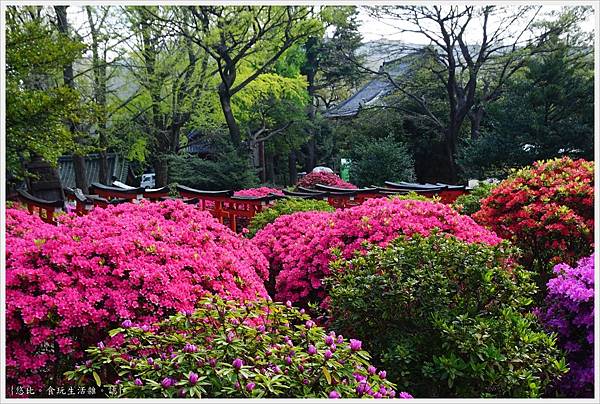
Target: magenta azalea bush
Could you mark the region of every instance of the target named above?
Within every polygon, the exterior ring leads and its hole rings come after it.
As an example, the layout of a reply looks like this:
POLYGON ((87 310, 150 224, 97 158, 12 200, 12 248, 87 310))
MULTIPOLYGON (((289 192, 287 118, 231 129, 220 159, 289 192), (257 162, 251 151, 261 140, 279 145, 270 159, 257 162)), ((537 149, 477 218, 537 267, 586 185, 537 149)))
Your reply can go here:
POLYGON ((547 285, 548 293, 546 300, 547 307, 538 313, 542 321, 546 324, 547 328, 557 333, 560 346, 566 351, 570 372, 561 379, 557 387, 560 393, 569 397, 593 397, 594 384, 594 255, 580 259, 575 268, 565 264, 557 264, 553 270, 555 277, 549 280, 547 285))
POLYGON ((337 175, 333 173, 321 172, 311 172, 300 179, 297 184, 298 186, 308 188, 314 188, 316 184, 318 184, 347 189, 356 189, 357 187, 351 183, 347 182, 342 179, 337 175))
POLYGON ((158 325, 148 324, 138 327, 128 325, 110 332, 123 336, 124 342, 117 347, 97 346, 88 350, 91 360, 77 366, 76 370, 67 372, 66 377, 84 386, 97 383, 115 392, 113 397, 130 398, 188 397, 195 398, 262 398, 305 397, 334 398, 364 397, 375 398, 411 398, 410 393, 396 393, 394 384, 389 382, 385 370, 375 368, 369 361, 369 354, 362 349, 362 342, 326 331, 315 324, 303 310, 266 300, 247 302, 237 300, 229 301, 216 297, 205 296, 195 312, 178 313, 158 325))
POLYGON ((283 192, 279 189, 266 187, 261 187, 257 188, 252 188, 236 191, 233 196, 246 197, 258 197, 256 198, 263 197, 273 195, 284 196, 283 192))
POLYGON ((200 297, 208 292, 233 298, 250 299, 267 295, 263 282, 268 276, 267 263, 263 255, 247 239, 240 237, 216 221, 208 214, 180 201, 168 201, 159 203, 123 204, 103 209, 97 208, 85 216, 64 215, 57 226, 46 225, 37 218, 17 209, 7 209, 6 256, 6 324, 7 380, 9 384, 39 388, 44 384, 59 385, 62 371, 72 367, 74 360, 81 359, 85 348, 106 338, 108 330, 126 321, 132 324, 155 322, 182 310, 192 310, 200 297))
POLYGON ((274 296, 277 300, 295 302, 320 301, 327 296, 322 284, 322 279, 329 274, 329 263, 340 254, 342 258, 350 258, 355 251, 365 251, 368 244, 384 246, 400 235, 422 234, 427 235, 434 229, 438 229, 441 233, 454 235, 459 239, 469 242, 480 242, 492 245, 499 243, 500 239, 493 233, 475 223, 470 217, 461 215, 444 204, 426 201, 406 200, 395 198, 379 198, 369 200, 359 206, 333 212, 303 212, 280 217, 257 233, 253 240, 270 262, 270 276, 275 285, 274 296))

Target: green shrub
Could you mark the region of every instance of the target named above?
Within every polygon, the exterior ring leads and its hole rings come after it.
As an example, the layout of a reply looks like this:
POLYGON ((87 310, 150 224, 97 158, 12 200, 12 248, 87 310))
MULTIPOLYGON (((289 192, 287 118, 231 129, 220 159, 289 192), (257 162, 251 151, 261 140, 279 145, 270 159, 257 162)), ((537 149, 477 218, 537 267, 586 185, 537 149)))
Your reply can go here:
POLYGON ((556 347, 556 338, 545 333, 534 315, 528 312, 536 286, 531 280, 532 273, 515 264, 512 256, 513 252, 506 241, 496 246, 465 243, 453 237, 434 234, 428 237, 397 238, 386 249, 374 248, 365 255, 346 261, 338 261, 332 265, 332 274, 328 281, 331 299, 329 308, 334 330, 363 340, 377 363, 389 369, 391 380, 397 382, 400 388, 410 385, 412 393, 420 397, 538 397, 547 386, 566 370, 563 353, 556 347))
POLYGON ((324 211, 331 212, 336 210, 324 200, 315 200, 295 198, 277 200, 273 206, 254 216, 250 223, 248 236, 253 237, 260 230, 270 223, 274 222, 278 217, 298 212, 311 211, 324 211))
POLYGON ((438 202, 440 198, 436 195, 430 198, 419 194, 414 191, 411 191, 406 194, 396 194, 389 197, 392 199, 408 200, 429 201, 438 202))
POLYGON ((494 184, 481 182, 468 193, 460 196, 459 196, 452 205, 460 214, 471 215, 480 210, 481 206, 481 201, 489 196, 491 192, 498 184, 494 184))
POLYGON ((414 166, 414 162, 408 150, 404 144, 396 141, 391 137, 380 139, 368 139, 354 146, 351 155, 350 178, 351 182, 359 186, 384 185, 385 181, 412 181, 415 179, 414 166))
POLYGON ((259 183, 256 171, 250 165, 248 161, 233 150, 227 150, 219 153, 214 159, 204 159, 194 156, 171 156, 169 163, 169 181, 194 188, 205 190, 223 190, 227 189, 234 190, 250 188, 254 187, 259 183))
MULTIPOLYGON (((122 328, 114 329, 110 334, 124 341, 118 345, 101 345, 87 350, 91 359, 74 371, 66 372, 67 378, 85 386, 96 384, 103 387, 105 392, 114 391, 113 397, 141 398, 148 397, 240 398, 245 397, 374 397, 378 394, 387 397, 397 396, 393 384, 387 381, 385 371, 377 373, 369 362, 369 354, 362 350, 360 341, 344 339, 342 335, 328 334, 299 309, 263 300, 251 302, 225 301, 221 298, 208 296, 199 302, 197 311, 175 315, 157 326, 152 326, 124 323, 122 328)), ((409 397, 407 393, 399 393, 400 397, 409 397)))

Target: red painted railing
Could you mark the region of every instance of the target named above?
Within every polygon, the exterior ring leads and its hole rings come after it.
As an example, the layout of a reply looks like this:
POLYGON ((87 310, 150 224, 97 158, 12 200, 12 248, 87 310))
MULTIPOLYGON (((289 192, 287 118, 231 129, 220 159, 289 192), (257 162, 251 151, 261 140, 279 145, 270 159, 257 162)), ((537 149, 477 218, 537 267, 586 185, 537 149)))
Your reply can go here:
MULTIPOLYGON (((451 186, 444 184, 417 184, 386 182, 386 187, 379 187, 356 189, 345 189, 321 185, 317 185, 315 190, 298 187, 298 191, 282 191, 286 196, 271 195, 259 198, 251 197, 236 197, 231 190, 217 191, 206 191, 178 185, 177 190, 184 202, 196 205, 199 209, 208 211, 221 223, 228 226, 234 231, 240 231, 258 213, 269 207, 278 199, 292 197, 326 200, 331 206, 341 209, 359 205, 368 199, 412 192, 429 197, 438 196, 443 203, 452 203, 458 196, 470 192, 463 186, 451 186)), ((104 208, 111 205, 129 202, 138 203, 142 199, 155 200, 164 200, 170 196, 167 187, 153 190, 138 188, 127 189, 107 186, 95 183, 90 187, 91 195, 84 195, 80 190, 64 189, 67 202, 75 204, 74 211, 81 216, 96 207, 104 208)), ((24 191, 19 191, 19 201, 25 204, 32 215, 36 211, 44 221, 51 223, 55 221, 54 214, 64 210, 65 201, 46 201, 35 197, 24 191)))

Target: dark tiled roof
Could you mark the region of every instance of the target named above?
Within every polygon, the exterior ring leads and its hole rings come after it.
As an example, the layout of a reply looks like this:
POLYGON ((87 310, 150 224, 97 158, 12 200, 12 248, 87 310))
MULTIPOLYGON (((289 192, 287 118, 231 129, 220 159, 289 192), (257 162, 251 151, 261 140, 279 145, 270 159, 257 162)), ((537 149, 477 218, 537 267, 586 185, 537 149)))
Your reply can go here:
MULTIPOLYGON (((120 182, 126 182, 129 162, 117 154, 115 153, 108 153, 107 157, 108 161, 109 176, 115 176, 120 182)), ((62 186, 65 187, 75 188, 76 185, 73 161, 71 156, 61 156, 58 161, 59 174, 62 186)), ((99 154, 91 154, 86 156, 86 171, 88 184, 95 182, 99 182, 99 178, 100 158, 99 154)))
MULTIPOLYGON (((348 99, 324 112, 324 116, 330 118, 337 118, 355 116, 361 108, 368 106, 376 105, 381 102, 381 99, 393 92, 395 87, 388 79, 385 75, 380 75, 368 83, 348 99)), ((393 61, 383 63, 382 68, 393 77, 397 77, 407 73, 411 63, 411 58, 417 52, 411 52, 393 61)))

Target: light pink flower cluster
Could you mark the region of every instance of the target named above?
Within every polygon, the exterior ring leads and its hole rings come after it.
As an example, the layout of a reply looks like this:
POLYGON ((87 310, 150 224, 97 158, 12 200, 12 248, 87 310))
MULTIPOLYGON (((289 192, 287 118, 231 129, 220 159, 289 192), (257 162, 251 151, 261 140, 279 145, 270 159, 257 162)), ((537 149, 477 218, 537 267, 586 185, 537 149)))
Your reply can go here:
POLYGON ((272 194, 280 196, 284 195, 280 189, 265 187, 261 187, 257 188, 253 188, 236 191, 233 196, 248 197, 258 197, 256 198, 268 196, 272 194))
POLYGON ((47 225, 25 212, 13 209, 7 209, 6 267, 7 375, 9 383, 39 388, 44 383, 61 383, 52 376, 73 367, 73 361, 82 357, 84 349, 106 338, 108 330, 126 322, 133 325, 155 322, 179 311, 192 310, 199 297, 208 292, 235 299, 254 299, 258 295, 267 297, 264 282, 268 275, 267 260, 249 240, 237 235, 213 219, 210 215, 180 201, 168 201, 159 203, 123 204, 105 209, 96 208, 87 216, 64 215, 57 226, 47 225))
POLYGON ((296 185, 307 188, 314 188, 316 184, 326 185, 339 188, 350 189, 356 189, 357 187, 351 183, 347 182, 342 179, 337 175, 333 173, 321 172, 311 172, 305 176, 300 179, 296 185))
POLYGON ((445 204, 424 201, 378 198, 369 200, 359 206, 333 212, 302 212, 280 217, 257 233, 253 240, 270 262, 271 280, 275 286, 275 298, 280 301, 305 302, 322 300, 326 295, 322 285, 322 280, 329 272, 329 262, 335 258, 335 249, 339 252, 343 258, 350 258, 355 251, 364 251, 368 243, 383 246, 400 235, 411 235, 417 233, 427 236, 434 228, 468 242, 478 242, 494 245, 502 241, 496 235, 477 224, 470 217, 461 215, 445 204))

